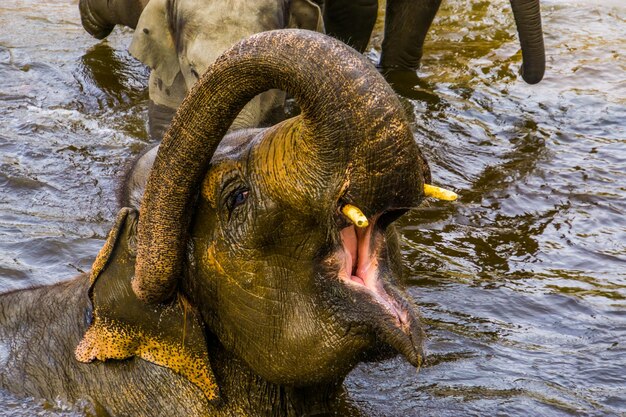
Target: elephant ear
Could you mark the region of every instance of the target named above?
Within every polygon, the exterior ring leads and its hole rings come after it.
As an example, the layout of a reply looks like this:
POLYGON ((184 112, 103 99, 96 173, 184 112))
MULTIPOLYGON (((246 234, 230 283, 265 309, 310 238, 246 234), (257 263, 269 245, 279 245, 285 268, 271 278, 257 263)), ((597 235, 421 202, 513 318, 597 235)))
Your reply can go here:
POLYGON ((179 62, 173 37, 170 31, 170 26, 168 21, 167 4, 167 0, 151 0, 146 6, 140 17, 129 48, 129 52, 136 58, 151 68, 163 82, 167 87, 171 86, 180 70, 179 62))
POLYGON ((325 29, 323 19, 323 15, 319 5, 311 0, 292 0, 290 4, 288 28, 294 28, 305 29, 319 32, 320 33, 325 33, 325 29))
POLYGON ((195 309, 180 295, 170 303, 151 306, 137 299, 131 286, 135 268, 135 241, 138 213, 135 209, 124 208, 120 212, 104 246, 96 258, 90 277, 89 295, 93 308, 93 321, 75 350, 75 356, 78 361, 88 363, 95 360, 104 361, 111 359, 119 360, 134 357, 171 369, 197 386, 205 395, 209 401, 218 401, 219 391, 209 362, 206 342, 201 321, 195 309))

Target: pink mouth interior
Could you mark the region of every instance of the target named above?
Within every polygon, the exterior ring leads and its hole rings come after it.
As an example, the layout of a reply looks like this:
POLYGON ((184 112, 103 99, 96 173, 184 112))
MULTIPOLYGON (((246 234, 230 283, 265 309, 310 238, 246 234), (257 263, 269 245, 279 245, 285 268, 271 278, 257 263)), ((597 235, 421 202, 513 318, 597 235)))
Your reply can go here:
POLYGON ((370 252, 371 228, 362 229, 351 226, 341 230, 341 235, 345 253, 344 266, 342 270, 350 280, 374 290, 376 284, 377 260, 370 252))
POLYGON ((404 328, 408 322, 407 313, 388 295, 378 277, 379 272, 378 267, 378 253, 376 245, 372 245, 372 238, 373 222, 366 228, 357 228, 353 225, 342 229, 340 233, 343 245, 343 265, 339 273, 339 278, 353 285, 356 285, 366 290, 373 296, 374 300, 385 307, 398 321, 400 326, 404 328))

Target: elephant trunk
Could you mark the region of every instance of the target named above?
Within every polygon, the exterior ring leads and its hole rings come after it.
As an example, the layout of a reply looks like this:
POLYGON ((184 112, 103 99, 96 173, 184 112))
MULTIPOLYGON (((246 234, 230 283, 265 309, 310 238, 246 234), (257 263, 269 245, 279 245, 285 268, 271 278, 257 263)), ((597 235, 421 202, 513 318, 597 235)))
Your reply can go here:
MULTIPOLYGON (((371 176, 383 176, 383 168, 375 164, 384 154, 408 164, 417 165, 421 158, 397 97, 367 59, 338 41, 317 33, 298 30, 284 30, 260 33, 241 42, 222 55, 209 69, 184 100, 163 140, 148 181, 142 204, 139 225, 137 263, 133 288, 139 298, 147 302, 162 302, 173 295, 185 255, 187 229, 195 196, 215 150, 239 111, 255 95, 273 88, 281 89, 294 96, 301 107, 303 114, 265 131, 265 135, 284 133, 286 125, 292 125, 289 134, 296 136, 299 172, 306 172, 314 167, 306 160, 315 159, 315 169, 336 183, 332 186, 322 183, 317 188, 336 188, 341 186, 335 172, 353 169, 349 187, 354 189, 350 198, 356 201, 371 200, 372 188, 352 186, 366 183, 371 176)), ((422 175, 413 175, 405 184, 421 191, 423 183, 422 175)), ((393 162, 388 168, 390 173, 394 171, 393 162)))
POLYGON ((79 8, 82 25, 87 32, 97 39, 103 39, 111 33, 116 24, 120 24, 135 29, 140 16, 144 8, 149 0, 79 0, 79 8))
POLYGON ((523 79, 529 84, 535 84, 540 82, 543 77, 545 69, 545 53, 541 23, 540 6, 539 0, 510 0, 520 40, 523 60, 522 66, 520 71, 523 79))

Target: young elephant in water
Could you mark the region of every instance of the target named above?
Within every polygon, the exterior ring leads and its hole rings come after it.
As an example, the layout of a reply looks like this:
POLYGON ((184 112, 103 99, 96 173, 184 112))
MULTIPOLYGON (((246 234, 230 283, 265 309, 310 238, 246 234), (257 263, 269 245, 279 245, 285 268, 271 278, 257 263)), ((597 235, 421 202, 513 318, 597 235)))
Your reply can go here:
POLYGON ((57 285, 6 294, 0 297, 0 385, 20 395, 87 402, 104 415, 163 416, 314 415, 332 409, 346 374, 360 361, 383 358, 399 353, 417 367, 422 361, 422 332, 416 308, 396 284, 402 269, 392 222, 422 201, 429 172, 396 96, 367 59, 337 41, 313 32, 289 30, 263 33, 239 43, 218 59, 185 99, 163 141, 148 180, 140 211, 123 209, 90 274, 57 285), (224 136, 237 113, 253 96, 270 88, 280 88, 294 96, 303 110, 300 115, 269 128, 238 131, 224 136))
MULTIPOLYGON (((151 137, 160 140, 171 119, 187 93, 209 66, 220 54, 240 40, 259 32, 288 27, 324 31, 320 7, 311 0, 232 0, 227 2, 212 0, 151 0, 136 18, 136 29, 129 50, 132 55, 151 68, 149 83, 149 128, 151 137)), ((284 110, 284 94, 276 89, 259 95, 246 105, 234 123, 234 128, 256 127, 285 119, 284 110)), ((101 25, 93 25, 96 16, 108 15, 110 21, 119 22, 118 15, 125 15, 121 9, 131 12, 138 8, 137 1, 131 0, 112 2, 104 0, 81 0, 81 15, 85 28, 93 34, 102 36, 101 25)), ((127 25, 131 16, 124 16, 127 25)))

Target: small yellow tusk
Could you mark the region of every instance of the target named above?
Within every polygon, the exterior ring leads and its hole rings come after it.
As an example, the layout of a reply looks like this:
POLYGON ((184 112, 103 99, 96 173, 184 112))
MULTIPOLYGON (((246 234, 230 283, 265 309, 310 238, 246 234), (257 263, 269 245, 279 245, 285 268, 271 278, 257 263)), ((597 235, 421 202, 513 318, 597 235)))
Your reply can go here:
POLYGON ((457 199, 458 195, 452 191, 448 190, 428 184, 424 184, 424 192, 427 197, 433 197, 441 200, 452 201, 457 199))
POLYGON ((367 217, 364 215, 360 209, 350 204, 347 204, 342 207, 341 211, 356 227, 363 228, 367 227, 369 224, 367 217))

